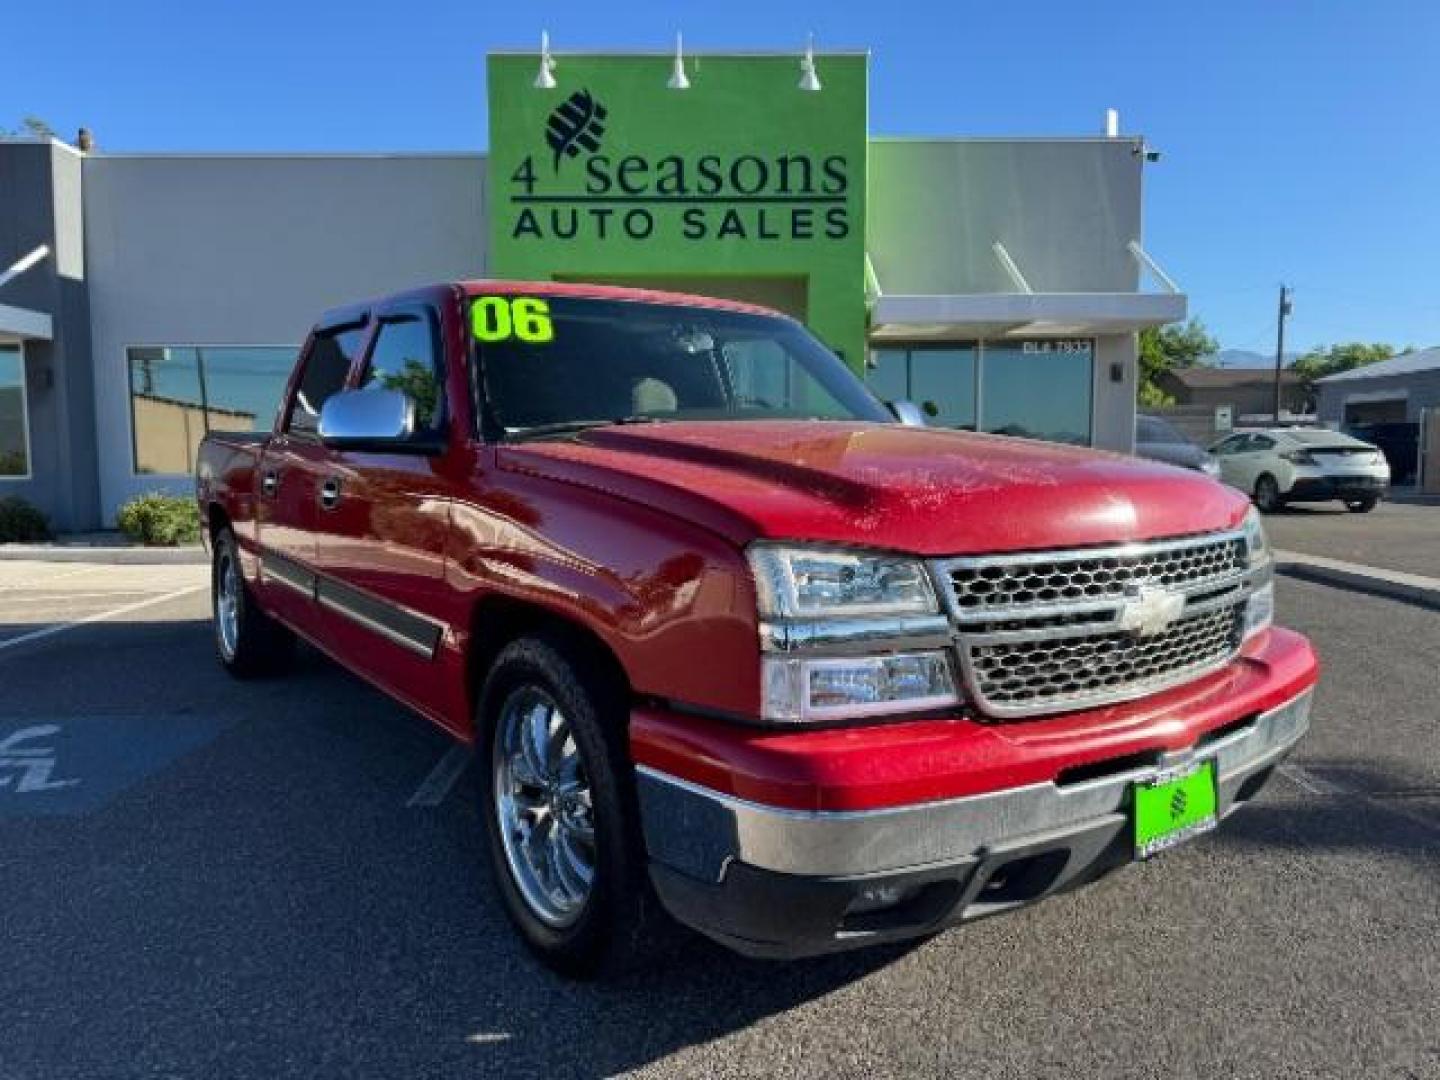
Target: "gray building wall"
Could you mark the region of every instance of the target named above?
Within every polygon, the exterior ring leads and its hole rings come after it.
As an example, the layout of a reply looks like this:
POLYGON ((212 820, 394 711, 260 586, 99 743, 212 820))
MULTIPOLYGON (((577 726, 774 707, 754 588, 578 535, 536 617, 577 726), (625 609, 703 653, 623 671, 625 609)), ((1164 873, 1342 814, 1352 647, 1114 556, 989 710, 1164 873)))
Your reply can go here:
MULTIPOLYGON (((870 139, 866 243, 880 288, 891 295, 953 295, 1016 292, 991 246, 1001 241, 1034 291, 1044 293, 1129 293, 1140 288, 1139 267, 1126 245, 1141 240, 1143 157, 1129 139, 870 139)), ((1127 452, 1134 449, 1137 345, 1134 333, 1096 336, 1091 440, 1096 447, 1127 452), (1121 364, 1121 380, 1111 378, 1111 364, 1121 364)))
POLYGON ((1319 392, 1318 415, 1323 422, 1343 423, 1347 399, 1371 403, 1382 397, 1405 395, 1405 418, 1407 422, 1420 423, 1422 410, 1440 407, 1440 369, 1369 378, 1356 378, 1318 384, 1319 392))
POLYGON ((83 161, 101 515, 110 523, 120 502, 148 490, 191 491, 191 478, 134 474, 126 349, 133 346, 240 345, 300 345, 312 321, 328 307, 427 282, 481 276, 486 269, 485 162, 482 155, 388 156, 93 156, 83 161))
POLYGON ((89 355, 90 322, 87 299, 81 156, 61 142, 0 143, 0 270, 42 245, 49 245, 52 254, 0 290, 0 303, 51 315, 53 340, 25 342, 26 398, 29 434, 30 472, 29 479, 0 479, 0 496, 19 495, 45 512, 58 530, 91 528, 98 519, 98 498, 92 376, 89 355))
POLYGON ((1125 244, 1141 238, 1143 156, 1135 153, 1132 140, 901 139, 873 138, 869 142, 867 246, 882 291, 896 296, 1015 292, 991 248, 995 240, 1003 243, 1035 292, 1132 292, 1139 286, 1139 270, 1125 244))

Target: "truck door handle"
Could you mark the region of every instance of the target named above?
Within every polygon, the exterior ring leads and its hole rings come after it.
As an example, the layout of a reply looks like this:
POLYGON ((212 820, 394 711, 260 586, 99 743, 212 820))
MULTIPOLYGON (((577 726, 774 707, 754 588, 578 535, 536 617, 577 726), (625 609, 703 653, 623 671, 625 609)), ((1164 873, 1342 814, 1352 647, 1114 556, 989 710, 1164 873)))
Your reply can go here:
POLYGON ((341 485, 339 479, 331 477, 325 480, 320 488, 319 499, 322 508, 327 510, 334 509, 340 500, 341 494, 341 485))
POLYGON ((261 488, 262 497, 273 498, 278 490, 278 473, 274 470, 268 470, 262 475, 261 488))

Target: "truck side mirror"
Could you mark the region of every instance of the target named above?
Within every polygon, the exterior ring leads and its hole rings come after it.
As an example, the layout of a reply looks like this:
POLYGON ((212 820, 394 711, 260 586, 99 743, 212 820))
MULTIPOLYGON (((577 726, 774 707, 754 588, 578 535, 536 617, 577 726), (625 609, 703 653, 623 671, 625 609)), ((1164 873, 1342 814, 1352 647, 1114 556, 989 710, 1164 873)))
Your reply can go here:
POLYGON ((889 408, 900 424, 906 426, 923 427, 928 426, 924 413, 915 403, 907 400, 898 400, 887 403, 889 408))
POLYGON ((415 426, 415 404, 406 394, 397 390, 376 388, 341 391, 331 395, 322 405, 319 423, 319 434, 323 442, 338 449, 395 449, 412 439, 415 426))

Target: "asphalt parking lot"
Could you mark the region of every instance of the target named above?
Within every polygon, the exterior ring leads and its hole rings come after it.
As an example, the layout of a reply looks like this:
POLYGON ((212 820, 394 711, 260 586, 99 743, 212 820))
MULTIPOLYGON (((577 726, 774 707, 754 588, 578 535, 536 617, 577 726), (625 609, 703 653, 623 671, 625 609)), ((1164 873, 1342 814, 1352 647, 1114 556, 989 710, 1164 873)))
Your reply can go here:
POLYGON ((442 735, 310 651, 288 679, 237 685, 212 660, 204 567, 104 567, 0 562, 0 1025, 0 1077, 347 1077, 889 1075, 1016 1077, 1440 1077, 1440 732, 1435 705, 1440 612, 1321 585, 1281 580, 1281 619, 1313 636, 1327 666, 1309 739, 1259 800, 1217 833, 1078 893, 905 948, 788 965, 744 961, 696 939, 675 946, 650 971, 611 985, 569 984, 537 968, 511 934, 488 888, 474 812, 460 783, 441 800, 431 776, 449 747, 442 735))

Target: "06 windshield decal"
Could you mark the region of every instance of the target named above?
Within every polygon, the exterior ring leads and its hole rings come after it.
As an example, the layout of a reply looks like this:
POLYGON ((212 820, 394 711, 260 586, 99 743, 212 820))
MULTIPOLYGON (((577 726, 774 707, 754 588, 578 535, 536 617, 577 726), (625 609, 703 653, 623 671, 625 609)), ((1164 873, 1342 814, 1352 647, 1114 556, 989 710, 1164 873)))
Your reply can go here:
POLYGON ((516 339, 529 344, 545 344, 554 340, 554 327, 547 300, 534 297, 485 296, 476 298, 471 307, 471 334, 478 342, 495 343, 516 339))

